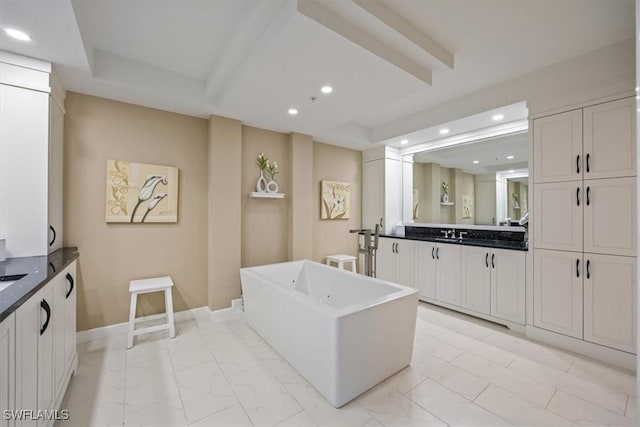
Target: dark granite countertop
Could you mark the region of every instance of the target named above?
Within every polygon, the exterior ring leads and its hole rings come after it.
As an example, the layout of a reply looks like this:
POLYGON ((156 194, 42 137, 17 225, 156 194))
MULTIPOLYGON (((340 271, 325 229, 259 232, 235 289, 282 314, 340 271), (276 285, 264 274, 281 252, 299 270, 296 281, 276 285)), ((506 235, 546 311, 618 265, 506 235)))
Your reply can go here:
POLYGON ((58 250, 46 256, 10 258, 5 261, 0 261, 0 276, 6 276, 22 274, 27 274, 26 276, 4 289, 0 291, 0 321, 4 320, 40 289, 72 262, 79 257, 79 253, 76 247, 66 247, 58 250))
POLYGON ((456 244, 470 246, 488 247, 491 248, 524 251, 528 251, 527 243, 523 241, 518 241, 495 239, 463 238, 464 239, 454 238, 448 238, 423 235, 412 236, 380 234, 380 237, 432 242, 451 244, 456 244))

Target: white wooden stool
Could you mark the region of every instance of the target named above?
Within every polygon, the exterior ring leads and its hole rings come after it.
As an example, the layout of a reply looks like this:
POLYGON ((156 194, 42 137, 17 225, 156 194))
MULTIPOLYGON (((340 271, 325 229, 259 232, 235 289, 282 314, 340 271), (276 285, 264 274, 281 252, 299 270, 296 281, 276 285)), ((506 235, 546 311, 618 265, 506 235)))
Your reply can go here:
POLYGON ((175 332, 172 298, 172 292, 173 282, 169 276, 137 280, 130 281, 129 290, 131 294, 130 311, 128 326, 128 333, 127 348, 132 348, 134 336, 140 334, 162 330, 169 329, 170 338, 175 338, 175 332), (164 291, 165 301, 165 308, 168 322, 165 324, 137 329, 135 329, 137 298, 139 294, 154 292, 159 292, 164 291))
POLYGON ((338 268, 345 269, 345 263, 351 263, 351 271, 356 272, 356 257, 348 255, 340 254, 335 255, 330 255, 326 257, 326 264, 330 266, 332 262, 336 263, 338 268))

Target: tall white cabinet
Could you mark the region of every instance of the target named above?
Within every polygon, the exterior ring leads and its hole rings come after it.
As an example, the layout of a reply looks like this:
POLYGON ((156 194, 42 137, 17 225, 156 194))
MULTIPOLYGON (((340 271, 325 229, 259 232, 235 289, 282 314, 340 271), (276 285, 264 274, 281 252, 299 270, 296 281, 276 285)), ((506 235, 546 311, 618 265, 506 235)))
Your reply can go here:
POLYGON ((636 142, 635 103, 633 98, 624 98, 533 120, 534 205, 532 214, 534 226, 533 247, 533 316, 534 326, 596 344, 635 354, 636 282, 636 187, 635 152, 636 142))
POLYGON ((16 257, 44 255, 62 247, 62 219, 63 107, 64 93, 56 88, 51 72, 51 63, 0 51, 0 139, 0 238, 6 238, 7 256, 16 257))
POLYGON ((393 227, 402 224, 402 188, 403 182, 402 159, 398 150, 392 147, 383 146, 363 152, 363 162, 362 173, 363 193, 362 222, 363 228, 374 230, 376 225, 380 226, 380 233, 391 234, 393 227))

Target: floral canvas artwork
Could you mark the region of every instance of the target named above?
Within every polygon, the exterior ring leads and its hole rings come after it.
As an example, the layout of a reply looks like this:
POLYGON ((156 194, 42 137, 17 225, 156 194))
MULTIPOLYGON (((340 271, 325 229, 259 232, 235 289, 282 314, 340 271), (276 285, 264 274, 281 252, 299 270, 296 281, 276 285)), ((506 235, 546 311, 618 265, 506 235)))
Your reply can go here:
POLYGON ((159 223, 166 222, 173 223, 177 222, 178 190, 178 169, 174 167, 130 162, 118 160, 107 160, 106 209, 105 218, 108 223, 159 223))
POLYGON ((330 181, 323 180, 321 183, 321 219, 349 219, 350 215, 350 183, 330 181))

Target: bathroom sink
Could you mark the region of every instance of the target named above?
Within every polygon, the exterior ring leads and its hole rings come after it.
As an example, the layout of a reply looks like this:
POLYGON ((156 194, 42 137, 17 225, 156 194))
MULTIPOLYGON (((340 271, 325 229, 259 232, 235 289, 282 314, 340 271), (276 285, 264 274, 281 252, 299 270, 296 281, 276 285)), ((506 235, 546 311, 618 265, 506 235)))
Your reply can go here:
POLYGON ((16 275, 12 275, 0 276, 0 291, 1 291, 7 288, 27 275, 25 274, 18 274, 16 275))

